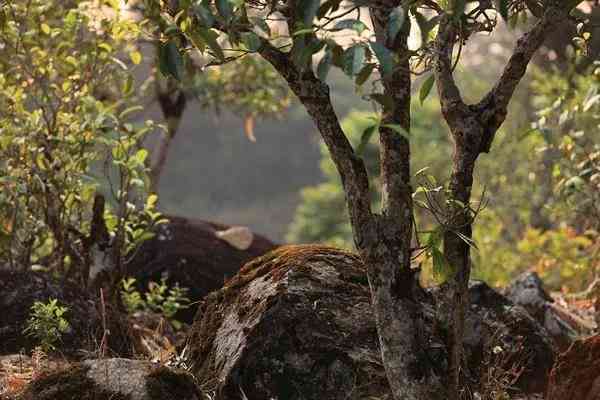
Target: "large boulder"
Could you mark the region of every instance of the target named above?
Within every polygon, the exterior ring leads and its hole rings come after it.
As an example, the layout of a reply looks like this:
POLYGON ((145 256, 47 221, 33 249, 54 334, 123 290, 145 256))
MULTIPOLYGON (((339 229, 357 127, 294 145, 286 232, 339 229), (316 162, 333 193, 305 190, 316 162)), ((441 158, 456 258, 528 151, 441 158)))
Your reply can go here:
POLYGON ((523 307, 545 328, 558 348, 563 351, 567 349, 577 337, 583 334, 589 333, 589 328, 577 321, 574 316, 570 315, 569 311, 558 306, 550 295, 546 292, 542 281, 536 272, 524 272, 514 279, 504 292, 508 299, 514 303, 523 307))
MULTIPOLYGON (((103 335, 102 317, 97 306, 98 301, 92 298, 89 293, 76 284, 66 281, 59 281, 53 278, 50 274, 38 272, 6 269, 0 269, 0 354, 18 353, 24 350, 28 352, 37 345, 36 339, 23 333, 31 314, 31 306, 37 301, 46 303, 51 299, 57 299, 59 304, 68 308, 64 316, 69 323, 69 329, 62 335, 61 342, 56 345, 65 354, 75 354, 80 350, 92 351, 97 349, 103 335)), ((111 330, 108 344, 111 349, 120 354, 126 354, 130 347, 127 334, 121 326, 116 314, 110 310, 109 314, 105 319, 111 330)))
POLYGON ((550 375, 550 380, 546 400, 596 400, 600 399, 600 334, 592 337, 574 342, 568 350, 559 356, 555 366, 550 375))
MULTIPOLYGON (((211 222, 174 216, 166 216, 169 222, 158 226, 154 237, 144 242, 127 265, 127 274, 137 279, 139 290, 146 290, 149 282, 154 281, 158 282, 165 276, 170 285, 177 283, 181 286, 189 289, 188 296, 192 302, 196 302, 212 291, 221 288, 226 279, 236 274, 244 263, 273 249, 276 245, 264 237, 241 227, 232 227, 211 222)), ((180 311, 176 316, 179 320, 192 323, 196 307, 180 311)))
POLYGON ((31 382, 18 400, 201 400, 202 396, 191 375, 183 371, 172 369, 145 361, 115 358, 109 359, 88 360, 64 370, 48 374, 31 382))
MULTIPOLYGON (((249 263, 220 290, 212 293, 201 303, 184 352, 184 357, 194 373, 204 386, 212 386, 219 399, 340 399, 391 398, 381 359, 374 319, 370 305, 370 293, 364 267, 357 256, 340 250, 319 246, 283 246, 249 263)), ((551 342, 542 328, 520 307, 516 306, 484 284, 478 283, 471 287, 472 306, 468 311, 465 344, 469 369, 466 374, 475 391, 482 380, 482 364, 498 369, 503 362, 508 371, 517 362, 511 382, 525 391, 544 391, 547 374, 554 360, 554 354, 551 342)), ((423 295, 424 331, 421 339, 427 350, 429 361, 440 367, 440 376, 446 376, 447 356, 444 327, 435 319, 437 289, 423 295)))

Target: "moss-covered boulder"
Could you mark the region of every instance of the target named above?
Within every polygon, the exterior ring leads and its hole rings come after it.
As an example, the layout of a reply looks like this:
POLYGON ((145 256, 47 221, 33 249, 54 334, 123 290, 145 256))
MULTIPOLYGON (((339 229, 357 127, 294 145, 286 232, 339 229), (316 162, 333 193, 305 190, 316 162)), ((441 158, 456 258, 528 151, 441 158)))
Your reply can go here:
MULTIPOLYGON (((158 226, 154 237, 144 242, 127 265, 128 274, 136 278, 140 290, 146 290, 150 281, 160 281, 162 277, 166 277, 169 284, 178 284, 189 289, 188 296, 192 302, 199 301, 210 292, 221 288, 225 280, 235 275, 246 262, 273 249, 276 245, 261 235, 247 231, 242 236, 241 245, 236 245, 235 240, 229 240, 227 234, 231 227, 226 225, 193 219, 167 215, 169 222, 158 226)), ((191 323, 197 308, 193 307, 179 312, 176 316, 180 321, 191 323)))
MULTIPOLYGON (((370 305, 370 293, 364 267, 357 255, 331 248, 310 246, 284 246, 248 263, 220 290, 212 293, 201 303, 185 349, 184 357, 202 386, 217 393, 217 399, 265 399, 274 398, 292 400, 364 399, 368 398, 389 399, 389 390, 380 354, 374 318, 370 305)), ((515 370, 514 383, 526 391, 541 391, 545 389, 546 377, 554 359, 551 342, 541 327, 520 307, 516 306, 483 283, 472 285, 471 294, 474 301, 469 311, 465 343, 469 370, 465 372, 465 380, 476 391, 489 365, 498 369, 504 362, 509 369, 513 361, 519 363, 515 370)), ((447 376, 447 355, 444 326, 436 319, 436 296, 441 295, 439 289, 421 293, 422 315, 422 331, 419 335, 428 362, 439 367, 440 376, 447 376)), ((506 376, 490 376, 490 379, 506 379, 506 376)))
POLYGON ((110 359, 87 360, 68 369, 48 374, 31 382, 18 400, 202 400, 201 394, 195 384, 193 377, 188 373, 144 361, 114 358, 110 359))

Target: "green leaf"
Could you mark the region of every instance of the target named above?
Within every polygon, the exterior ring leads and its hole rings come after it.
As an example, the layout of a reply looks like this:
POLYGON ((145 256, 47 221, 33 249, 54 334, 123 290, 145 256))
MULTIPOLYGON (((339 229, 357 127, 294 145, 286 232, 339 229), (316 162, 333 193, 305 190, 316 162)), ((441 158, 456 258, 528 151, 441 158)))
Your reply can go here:
POLYGON ((361 136, 360 142, 358 148, 357 146, 356 153, 359 154, 359 155, 363 153, 366 147, 375 131, 379 128, 379 124, 373 124, 375 125, 371 125, 364 130, 361 136))
POLYGON ((247 49, 253 52, 255 52, 259 50, 262 44, 262 42, 260 38, 253 32, 245 32, 241 34, 241 37, 242 41, 247 49))
POLYGON ((254 25, 260 29, 266 36, 270 36, 271 32, 270 28, 268 24, 263 18, 259 17, 249 17, 249 21, 254 25))
POLYGON ((382 127, 391 129, 398 133, 407 139, 410 139, 410 132, 409 132, 400 125, 398 124, 383 124, 382 127))
POLYGON ((497 10, 502 17, 505 21, 508 21, 509 15, 509 0, 495 0, 497 10))
POLYGON ((435 82, 435 76, 432 74, 424 81, 420 88, 419 93, 419 99, 421 104, 424 104, 423 103, 429 95, 433 86, 435 82))
POLYGON ((133 113, 144 110, 144 109, 145 108, 140 105, 134 105, 136 106, 131 106, 127 108, 119 114, 119 118, 122 119, 126 118, 128 116, 133 113))
POLYGON ((44 23, 43 22, 40 26, 41 31, 45 34, 48 35, 50 34, 51 30, 51 29, 48 24, 44 23))
POLYGON ((401 30, 406 18, 406 12, 403 6, 398 6, 390 13, 387 26, 387 38, 390 43, 394 41, 397 35, 401 30))
POLYGON ((299 0, 296 4, 303 23, 305 27, 311 27, 314 19, 319 9, 320 5, 320 0, 299 0))
POLYGON ((311 42, 307 44, 303 39, 295 41, 296 42, 292 50, 292 60, 297 67, 303 70, 312 66, 311 62, 313 55, 322 49, 325 44, 324 42, 316 40, 311 42))
POLYGON ((226 22, 229 22, 233 14, 233 3, 229 0, 216 0, 216 4, 217 10, 220 16, 223 17, 226 22))
POLYGON ((210 28, 214 26, 215 18, 210 8, 210 4, 209 0, 204 0, 201 2, 196 3, 193 7, 193 12, 201 22, 204 27, 210 28))
POLYGON ((356 85, 361 85, 365 83, 369 78, 371 76, 372 72, 376 66, 376 65, 371 63, 364 66, 357 76, 355 81, 356 85))
POLYGON ((380 70, 383 76, 387 76, 393 72, 393 59, 392 54, 385 46, 378 42, 370 42, 370 45, 380 65, 380 70))
POLYGON ((224 61, 225 57, 222 49, 220 45, 217 40, 218 35, 214 30, 201 28, 198 31, 199 34, 215 55, 220 61, 224 61))
POLYGON ((183 58, 175 42, 173 41, 168 41, 168 42, 161 44, 159 50, 159 68, 162 74, 166 76, 171 76, 178 80, 182 79, 184 71, 183 62, 183 58))
POLYGON ((335 12, 339 9, 341 2, 341 0, 328 0, 323 3, 320 6, 317 13, 317 18, 321 19, 322 18, 329 13, 331 13, 335 12))
POLYGON ((454 0, 453 9, 452 8, 452 13, 455 18, 457 18, 463 15, 465 11, 466 5, 466 0, 454 0))
POLYGON ((362 45, 358 44, 350 47, 344 53, 343 69, 346 74, 353 77, 357 75, 361 70, 364 64, 365 58, 365 49, 362 45))
POLYGON ((133 77, 130 75, 128 75, 123 84, 122 91, 122 92, 125 96, 130 95, 133 89, 134 81, 133 77))
POLYGON ((350 29, 356 31, 359 35, 369 28, 361 21, 356 19, 344 19, 346 20, 341 20, 336 23, 332 29, 332 31, 339 31, 345 29, 350 29))
POLYGON ((436 247, 432 247, 431 250, 433 265, 433 272, 435 276, 444 280, 447 280, 451 273, 451 269, 449 264, 441 251, 436 247))
POLYGON ((319 62, 317 68, 317 75, 320 80, 324 82, 325 82, 328 74, 331 67, 332 58, 332 54, 331 51, 327 50, 322 58, 319 62))

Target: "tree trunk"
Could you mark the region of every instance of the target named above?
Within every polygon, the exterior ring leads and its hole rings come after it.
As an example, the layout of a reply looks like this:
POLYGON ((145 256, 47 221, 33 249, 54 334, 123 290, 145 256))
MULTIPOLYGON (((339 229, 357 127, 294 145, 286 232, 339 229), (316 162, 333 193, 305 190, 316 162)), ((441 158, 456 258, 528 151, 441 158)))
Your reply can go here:
POLYGON ((557 24, 567 19, 568 11, 561 3, 555 5, 544 10, 544 14, 531 30, 519 39, 513 53, 496 84, 479 103, 471 105, 465 104, 453 77, 453 49, 457 39, 457 28, 451 16, 445 16, 440 23, 438 35, 436 39, 436 61, 434 71, 443 115, 450 128, 455 147, 453 169, 449 186, 450 199, 449 216, 444 237, 444 255, 454 273, 448 284, 448 295, 445 302, 440 307, 440 318, 451 317, 448 322, 450 354, 449 399, 460 399, 464 389, 461 384, 461 370, 463 354, 463 337, 465 312, 469 303, 468 294, 468 284, 471 266, 469 241, 472 235, 472 212, 470 202, 475 163, 479 154, 489 152, 496 133, 505 120, 509 103, 517 86, 523 77, 532 58, 547 36, 557 24))
POLYGON ((159 183, 165 167, 168 156, 169 150, 177 132, 186 104, 186 98, 184 93, 177 82, 170 78, 164 79, 160 77, 160 73, 156 73, 155 80, 156 80, 155 91, 164 119, 167 125, 167 131, 159 139, 154 151, 154 159, 150 168, 150 193, 158 193, 159 183))
MULTIPOLYGON (((412 234, 412 209, 410 184, 408 142, 400 135, 388 128, 381 131, 382 160, 384 195, 384 204, 381 216, 371 211, 368 175, 362 159, 356 155, 342 130, 330 99, 329 87, 321 81, 310 70, 300 71, 291 61, 288 55, 265 43, 260 54, 272 64, 285 80, 304 106, 316 125, 340 174, 345 194, 356 246, 366 266, 372 297, 372 301, 384 364, 394 399, 418 400, 435 399, 440 393, 439 379, 434 373, 427 360, 421 338, 419 302, 414 299, 413 292, 415 281, 410 266, 410 241, 412 234)), ((404 118, 403 126, 409 126, 408 112, 410 101, 403 98, 404 106, 398 109, 404 118)), ((403 93, 399 92, 396 96, 410 95, 409 82, 403 93)), ((395 122, 395 115, 387 115, 388 121, 395 122)))
MULTIPOLYGON (((461 378, 461 368, 463 364, 463 347, 462 342, 464 334, 465 314, 469 302, 468 293, 468 284, 471 270, 470 245, 466 242, 472 238, 472 215, 468 207, 471 199, 471 190, 473 183, 473 173, 478 153, 471 153, 458 143, 455 150, 454 163, 449 185, 450 199, 450 217, 443 238, 444 255, 452 271, 452 277, 449 281, 449 290, 446 304, 442 304, 443 315, 451 318, 448 322, 449 340, 449 376, 450 388, 449 395, 451 399, 462 399, 465 386, 461 378)), ((467 132, 465 136, 470 136, 467 132)))

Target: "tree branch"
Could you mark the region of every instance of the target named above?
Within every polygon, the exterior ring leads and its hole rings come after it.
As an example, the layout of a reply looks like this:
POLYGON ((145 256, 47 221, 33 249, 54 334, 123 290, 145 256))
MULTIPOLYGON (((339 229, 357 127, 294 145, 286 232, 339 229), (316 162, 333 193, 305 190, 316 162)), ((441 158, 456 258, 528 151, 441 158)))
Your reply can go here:
POLYGON ((462 119, 468 112, 467 107, 461 96, 460 90, 456 84, 453 74, 452 56, 453 50, 456 40, 456 28, 451 19, 451 16, 445 15, 439 25, 439 32, 437 36, 435 44, 436 62, 434 70, 442 111, 446 119, 449 124, 454 124, 462 119))
POLYGON ((568 17, 568 12, 564 7, 554 6, 547 9, 542 17, 531 30, 526 33, 518 40, 515 48, 509 60, 496 84, 490 91, 476 106, 480 116, 480 120, 484 127, 484 137, 481 143, 480 152, 489 152, 495 134, 506 118, 508 105, 516 89, 526 72, 529 63, 536 52, 542 45, 549 33, 559 23, 568 17))
POLYGON ((271 63, 274 67, 287 82, 294 93, 305 107, 308 113, 312 118, 325 142, 342 180, 351 221, 354 227, 363 227, 356 230, 357 249, 363 248, 374 241, 374 220, 371 212, 369 184, 368 175, 363 160, 357 156, 342 129, 332 104, 328 86, 317 78, 311 70, 300 71, 292 62, 289 55, 275 48, 268 41, 264 40, 259 52, 265 59, 271 63))
POLYGON ((410 269, 410 244, 412 236, 412 188, 410 182, 410 145, 408 139, 385 125, 394 124, 400 125, 406 133, 410 133, 411 78, 410 74, 408 40, 410 32, 410 24, 406 22, 392 43, 387 37, 387 25, 393 6, 383 8, 370 8, 370 13, 377 41, 387 47, 391 52, 396 54, 399 62, 395 67, 394 71, 387 76, 381 71, 384 94, 393 99, 394 110, 386 110, 379 130, 382 204, 382 218, 391 220, 389 236, 389 242, 394 243, 401 270, 407 273, 410 269))

